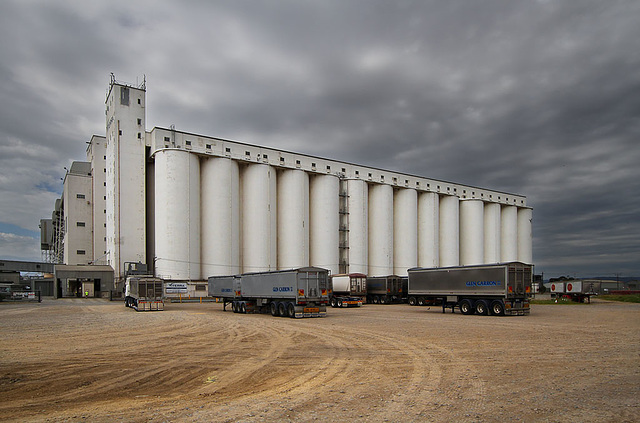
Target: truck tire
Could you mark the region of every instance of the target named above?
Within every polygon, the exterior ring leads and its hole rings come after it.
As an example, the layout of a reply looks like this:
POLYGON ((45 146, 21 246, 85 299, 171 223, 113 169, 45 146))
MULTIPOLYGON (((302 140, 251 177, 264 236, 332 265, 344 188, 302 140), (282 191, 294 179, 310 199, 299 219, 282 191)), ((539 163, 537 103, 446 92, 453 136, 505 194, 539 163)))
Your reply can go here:
POLYGON ((487 302, 483 300, 479 300, 476 304, 475 306, 475 310, 478 315, 488 315, 489 309, 487 302))
POLYGON ((270 311, 272 316, 277 317, 278 315, 278 310, 277 305, 275 302, 271 302, 270 305, 270 311))
POLYGON ((491 314, 494 315, 499 316, 504 315, 504 305, 501 300, 496 300, 491 303, 491 314))
POLYGON ((419 306, 423 306, 426 305, 426 302, 424 297, 418 297, 417 302, 419 306))
POLYGON ((342 308, 343 306, 343 301, 341 300, 337 300, 337 306, 338 308, 342 308))
POLYGON ((417 301, 415 297, 409 297, 408 300, 408 304, 411 306, 415 306, 417 303, 417 301))
POLYGON ((331 307, 333 308, 337 307, 337 302, 335 297, 331 297, 330 304, 331 307))
POLYGON ((293 303, 288 303, 287 306, 287 316, 291 318, 295 318, 295 307, 293 303))
POLYGON ((237 313, 237 302, 233 301, 235 302, 232 302, 232 309, 233 313, 237 313))
POLYGON ((240 313, 242 314, 246 314, 246 303, 242 302, 240 305, 240 313))
POLYGON ((460 310, 463 315, 468 315, 473 314, 474 310, 475 312, 473 305, 471 301, 467 299, 465 299, 461 301, 459 306, 460 310))
POLYGON ((380 296, 379 300, 379 304, 385 304, 387 303, 386 298, 385 296, 380 296))
POLYGON ((286 315, 286 307, 285 303, 280 302, 279 304, 278 302, 278 313, 280 317, 285 317, 286 315))

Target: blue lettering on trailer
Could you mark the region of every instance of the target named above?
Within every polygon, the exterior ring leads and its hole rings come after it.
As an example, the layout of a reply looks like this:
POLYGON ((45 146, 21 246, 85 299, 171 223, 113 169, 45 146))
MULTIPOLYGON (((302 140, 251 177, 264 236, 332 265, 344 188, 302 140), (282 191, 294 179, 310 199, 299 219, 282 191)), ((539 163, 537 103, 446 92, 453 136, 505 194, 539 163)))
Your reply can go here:
POLYGON ((474 286, 499 286, 501 285, 501 281, 467 281, 465 285, 470 287, 474 286))
POLYGON ((232 289, 230 289, 224 288, 226 289, 221 289, 221 292, 228 293, 232 292, 232 289))
POLYGON ((273 292, 292 292, 293 290, 293 288, 289 287, 273 287, 273 292))

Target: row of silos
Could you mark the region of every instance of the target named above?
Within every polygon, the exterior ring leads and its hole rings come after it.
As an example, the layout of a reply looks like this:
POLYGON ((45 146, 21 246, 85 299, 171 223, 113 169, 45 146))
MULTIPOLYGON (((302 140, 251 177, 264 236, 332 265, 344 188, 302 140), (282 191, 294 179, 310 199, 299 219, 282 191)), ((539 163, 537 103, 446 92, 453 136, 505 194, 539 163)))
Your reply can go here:
POLYGON ((339 200, 339 181, 336 175, 313 175, 298 169, 280 169, 264 164, 244 164, 228 158, 215 157, 203 158, 180 149, 164 149, 155 152, 155 199, 154 203, 155 263, 156 275, 176 280, 200 280, 215 275, 293 268, 312 265, 328 268, 337 274, 338 268, 339 200))
POLYGON ((408 267, 439 267, 493 263, 513 261, 532 262, 532 238, 531 225, 532 213, 531 208, 488 202, 478 199, 461 199, 456 196, 418 191, 406 188, 393 189, 390 185, 368 185, 360 180, 349 184, 349 196, 354 195, 360 201, 368 201, 368 215, 363 214, 361 204, 355 204, 355 209, 349 209, 350 223, 357 222, 349 227, 350 264, 349 271, 360 272, 373 276, 395 275, 406 275, 408 267), (357 255, 351 254, 356 249, 357 255))
POLYGON ((358 179, 346 179, 342 185, 337 175, 310 173, 300 169, 279 168, 268 164, 248 163, 224 157, 204 157, 179 149, 162 149, 155 152, 155 266, 157 275, 177 280, 202 280, 210 276, 310 266, 322 267, 338 274, 341 249, 346 251, 347 271, 375 275, 406 274, 408 268, 477 264, 516 260, 531 263, 531 209, 391 186, 371 183, 358 179), (346 233, 344 246, 340 242, 340 230, 346 233), (341 207, 340 194, 346 198, 341 207))

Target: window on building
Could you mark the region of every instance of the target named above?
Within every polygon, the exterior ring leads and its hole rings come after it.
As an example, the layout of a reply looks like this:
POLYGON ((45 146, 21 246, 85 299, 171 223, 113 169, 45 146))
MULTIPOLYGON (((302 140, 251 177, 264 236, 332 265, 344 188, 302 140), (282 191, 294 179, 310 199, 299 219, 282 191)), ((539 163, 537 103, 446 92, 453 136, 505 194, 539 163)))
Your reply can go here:
POLYGON ((141 99, 137 99, 138 104, 140 105, 141 103, 141 99))
POLYGON ((195 285, 195 291, 205 291, 207 290, 207 286, 206 285, 198 284, 199 285, 195 285))
POLYGON ((225 150, 228 154, 229 153, 231 152, 231 148, 225 148, 225 150))
POLYGON ((137 124, 140 125, 141 125, 141 120, 139 117, 137 120, 137 124))
POLYGON ((206 149, 211 149, 212 147, 212 145, 210 144, 206 144, 206 149))
POLYGON ((245 151, 245 156, 250 156, 250 151, 245 151))
POLYGON ((84 250, 77 250, 77 255, 85 255, 86 253, 86 251, 84 250))
POLYGON ((192 142, 191 144, 191 141, 187 140, 185 141, 185 145, 190 146, 191 146, 192 142))
POLYGON ((331 170, 331 166, 326 166, 326 168, 327 170, 331 170))
POLYGON ((76 223, 77 227, 84 227, 86 226, 85 222, 81 222, 79 221, 77 222, 76 223))
POLYGON ((137 138, 140 139, 141 139, 141 134, 139 131, 137 134, 137 138))
POLYGON ((78 194, 76 195, 77 199, 85 199, 85 194, 78 194))
POLYGON ((166 142, 170 142, 170 137, 164 137, 164 141, 166 142))

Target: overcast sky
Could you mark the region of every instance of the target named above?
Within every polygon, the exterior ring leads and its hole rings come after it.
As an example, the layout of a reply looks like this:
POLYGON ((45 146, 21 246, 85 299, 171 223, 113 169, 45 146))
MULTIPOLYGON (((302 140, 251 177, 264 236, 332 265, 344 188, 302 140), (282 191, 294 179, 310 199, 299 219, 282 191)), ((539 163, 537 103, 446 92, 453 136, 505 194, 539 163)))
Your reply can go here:
POLYGON ((523 195, 533 210, 535 272, 551 276, 640 276, 640 2, 607 0, 403 1, 399 0, 245 1, 42 1, 2 0, 0 10, 0 259, 40 260, 38 220, 48 217, 61 193, 64 170, 74 160, 85 160, 86 143, 93 134, 105 135, 104 101, 111 71, 119 81, 137 84, 147 75, 147 128, 175 126, 180 130, 320 156, 523 195))

